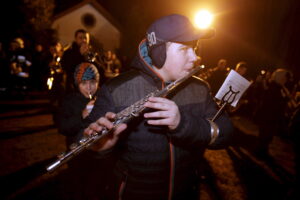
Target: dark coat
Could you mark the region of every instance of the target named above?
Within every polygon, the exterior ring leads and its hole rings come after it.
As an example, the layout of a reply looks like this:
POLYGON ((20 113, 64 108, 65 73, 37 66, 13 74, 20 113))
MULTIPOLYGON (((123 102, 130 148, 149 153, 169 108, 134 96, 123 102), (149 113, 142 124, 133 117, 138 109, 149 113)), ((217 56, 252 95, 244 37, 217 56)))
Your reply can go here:
MULTIPOLYGON (((206 118, 212 118, 217 111, 217 106, 210 95, 207 84, 196 78, 191 78, 181 85, 167 97, 176 102, 179 108, 181 116, 181 121, 176 130, 170 131, 166 126, 149 126, 143 117, 139 117, 130 122, 126 131, 122 133, 118 144, 114 149, 119 157, 115 171, 121 185, 122 199, 167 199, 169 194, 173 194, 173 199, 192 199, 197 192, 197 168, 201 157, 210 140, 210 125, 206 118)), ((95 106, 88 118, 89 122, 95 121, 109 111, 117 113, 141 99, 154 90, 161 89, 165 86, 162 80, 151 69, 150 63, 151 61, 147 54, 145 43, 141 43, 139 54, 133 62, 132 70, 120 75, 103 86, 95 104, 95 106)), ((227 115, 223 114, 216 120, 220 128, 220 135, 212 147, 217 148, 223 147, 231 137, 232 125, 227 115)))
MULTIPOLYGON (((87 150, 68 162, 68 170, 66 174, 66 182, 65 191, 71 191, 67 194, 69 198, 67 199, 82 200, 104 198, 107 184, 111 177, 112 171, 106 171, 106 169, 110 169, 114 162, 113 157, 103 158, 100 160, 95 158, 95 152, 87 150)), ((83 137, 81 127, 83 126, 82 111, 90 100, 82 95, 79 91, 77 91, 67 95, 64 99, 54 116, 54 120, 59 133, 66 136, 66 140, 67 150, 71 144, 79 144, 78 141, 83 137)))
POLYGON ((66 89, 67 93, 74 91, 74 74, 76 66, 85 61, 86 60, 84 56, 80 54, 80 50, 78 45, 74 42, 73 42, 71 47, 64 52, 61 62, 61 65, 66 74, 66 89))
POLYGON ((59 133, 66 136, 66 142, 68 146, 73 143, 79 140, 82 135, 78 133, 83 125, 83 123, 82 112, 86 106, 89 101, 89 99, 83 96, 79 91, 74 91, 76 92, 71 93, 66 96, 65 97, 54 114, 54 120, 55 124, 58 129, 59 133))
POLYGON ((228 73, 228 71, 224 70, 216 69, 218 70, 213 71, 211 75, 207 80, 210 85, 211 89, 213 95, 215 96, 219 90, 226 78, 228 73))

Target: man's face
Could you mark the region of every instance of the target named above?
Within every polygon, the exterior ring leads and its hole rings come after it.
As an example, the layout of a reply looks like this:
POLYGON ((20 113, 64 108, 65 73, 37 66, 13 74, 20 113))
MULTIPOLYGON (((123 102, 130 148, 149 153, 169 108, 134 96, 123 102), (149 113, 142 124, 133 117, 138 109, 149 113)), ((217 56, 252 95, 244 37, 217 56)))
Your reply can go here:
POLYGON ((82 44, 89 44, 89 39, 90 41, 89 34, 87 33, 82 33, 80 32, 76 35, 75 39, 75 43, 76 42, 78 46, 82 46, 82 44))
POLYGON ((226 68, 227 62, 226 60, 222 59, 218 62, 218 67, 223 70, 226 68))
POLYGON ((166 58, 165 64, 163 66, 159 71, 165 81, 173 81, 184 76, 192 70, 196 61, 197 61, 197 57, 194 51, 194 47, 191 45, 187 45, 179 43, 175 43, 171 42, 167 43, 166 58))
POLYGON ((246 74, 247 70, 247 68, 241 67, 239 68, 238 68, 237 72, 242 76, 244 76, 246 74))

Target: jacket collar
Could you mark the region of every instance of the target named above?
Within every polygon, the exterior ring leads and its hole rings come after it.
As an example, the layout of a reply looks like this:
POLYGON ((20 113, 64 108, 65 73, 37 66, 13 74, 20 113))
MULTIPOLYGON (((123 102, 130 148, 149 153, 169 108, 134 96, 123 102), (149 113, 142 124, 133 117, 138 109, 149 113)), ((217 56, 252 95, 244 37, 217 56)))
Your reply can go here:
POLYGON ((155 66, 152 63, 152 61, 148 54, 148 49, 146 43, 146 39, 143 39, 140 43, 138 48, 138 52, 132 63, 132 68, 133 68, 141 72, 144 77, 148 80, 149 79, 151 79, 156 86, 160 88, 163 88, 165 84, 164 83, 162 78, 154 69, 155 66))

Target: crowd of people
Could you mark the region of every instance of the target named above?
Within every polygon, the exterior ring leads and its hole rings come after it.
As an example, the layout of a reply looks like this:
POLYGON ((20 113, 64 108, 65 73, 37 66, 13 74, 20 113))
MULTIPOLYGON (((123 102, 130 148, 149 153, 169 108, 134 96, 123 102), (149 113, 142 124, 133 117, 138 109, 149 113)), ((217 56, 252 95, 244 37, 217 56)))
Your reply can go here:
POLYGON ((12 39, 6 46, 4 42, 0 42, 0 51, 1 55, 0 62, 0 74, 1 78, 0 83, 0 91, 9 95, 16 93, 19 95, 28 91, 48 91, 50 95, 50 99, 55 99, 64 96, 61 94, 67 94, 73 90, 73 78, 74 70, 79 63, 86 62, 84 61, 94 63, 102 77, 100 84, 102 84, 107 80, 118 75, 122 70, 122 63, 121 61, 113 50, 109 50, 101 52, 96 52, 90 42, 90 35, 85 29, 79 29, 75 31, 74 40, 71 44, 65 47, 64 48, 60 42, 51 42, 47 46, 39 42, 28 42, 24 39, 19 37, 12 39), (31 46, 26 46, 27 43, 32 45, 31 46))
POLYGON ((194 65, 199 59, 194 50, 200 40, 212 38, 214 30, 205 31, 195 30, 186 16, 175 14, 157 19, 147 30, 146 37, 138 47, 138 53, 134 59, 129 70, 123 71, 124 65, 114 51, 96 52, 90 44, 90 35, 86 30, 78 29, 74 35, 74 42, 66 49, 58 42, 53 42, 45 51, 42 44, 36 44, 33 52, 27 51, 21 38, 16 38, 11 41, 7 52, 0 44, 1 58, 1 75, 0 84, 1 92, 17 90, 25 91, 30 90, 49 91, 51 103, 54 105, 53 118, 59 133, 66 136, 66 149, 79 142, 82 137, 88 137, 105 129, 111 130, 111 134, 107 135, 87 151, 68 164, 72 179, 73 199, 171 199, 175 200, 186 199, 199 199, 199 166, 205 149, 227 148, 233 137, 233 126, 230 117, 235 114, 246 115, 259 125, 259 133, 257 155, 264 155, 268 153, 268 147, 274 135, 296 134, 299 119, 300 81, 294 79, 292 72, 282 68, 271 71, 261 71, 254 80, 247 76, 248 63, 244 61, 237 63, 234 70, 253 83, 243 96, 238 107, 222 113, 215 121, 211 120, 219 108, 214 96, 218 91, 229 72, 226 59, 220 59, 215 67, 209 69, 197 79, 192 77, 166 97, 149 97, 145 103, 146 112, 127 124, 113 124, 117 113, 143 98, 153 91, 162 89, 169 83, 178 79, 192 70, 194 65))
MULTIPOLYGON (((244 61, 240 61, 235 66, 234 70, 249 81, 251 82, 251 85, 239 101, 236 107, 231 107, 227 110, 230 115, 238 115, 246 117, 259 126, 259 136, 258 147, 256 150, 259 156, 263 156, 268 154, 268 145, 271 143, 273 136, 287 137, 291 137, 293 133, 291 132, 290 127, 292 126, 292 122, 299 111, 300 95, 300 81, 295 78, 292 72, 284 68, 279 68, 272 70, 261 70, 254 79, 247 73, 250 66, 244 61)), ((205 74, 204 78, 210 83, 212 92, 214 95, 218 90, 225 79, 230 69, 227 65, 226 59, 220 59, 216 67, 208 70, 205 74)))

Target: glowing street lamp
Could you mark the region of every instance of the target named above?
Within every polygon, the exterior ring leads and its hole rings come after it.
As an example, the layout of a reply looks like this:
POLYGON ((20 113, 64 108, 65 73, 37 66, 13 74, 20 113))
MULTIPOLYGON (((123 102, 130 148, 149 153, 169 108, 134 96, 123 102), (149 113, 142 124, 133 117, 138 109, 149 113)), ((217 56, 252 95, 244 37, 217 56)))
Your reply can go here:
POLYGON ((203 29, 208 28, 211 24, 213 20, 213 16, 212 15, 209 11, 205 10, 200 10, 202 11, 197 12, 195 16, 195 25, 199 28, 203 29))

